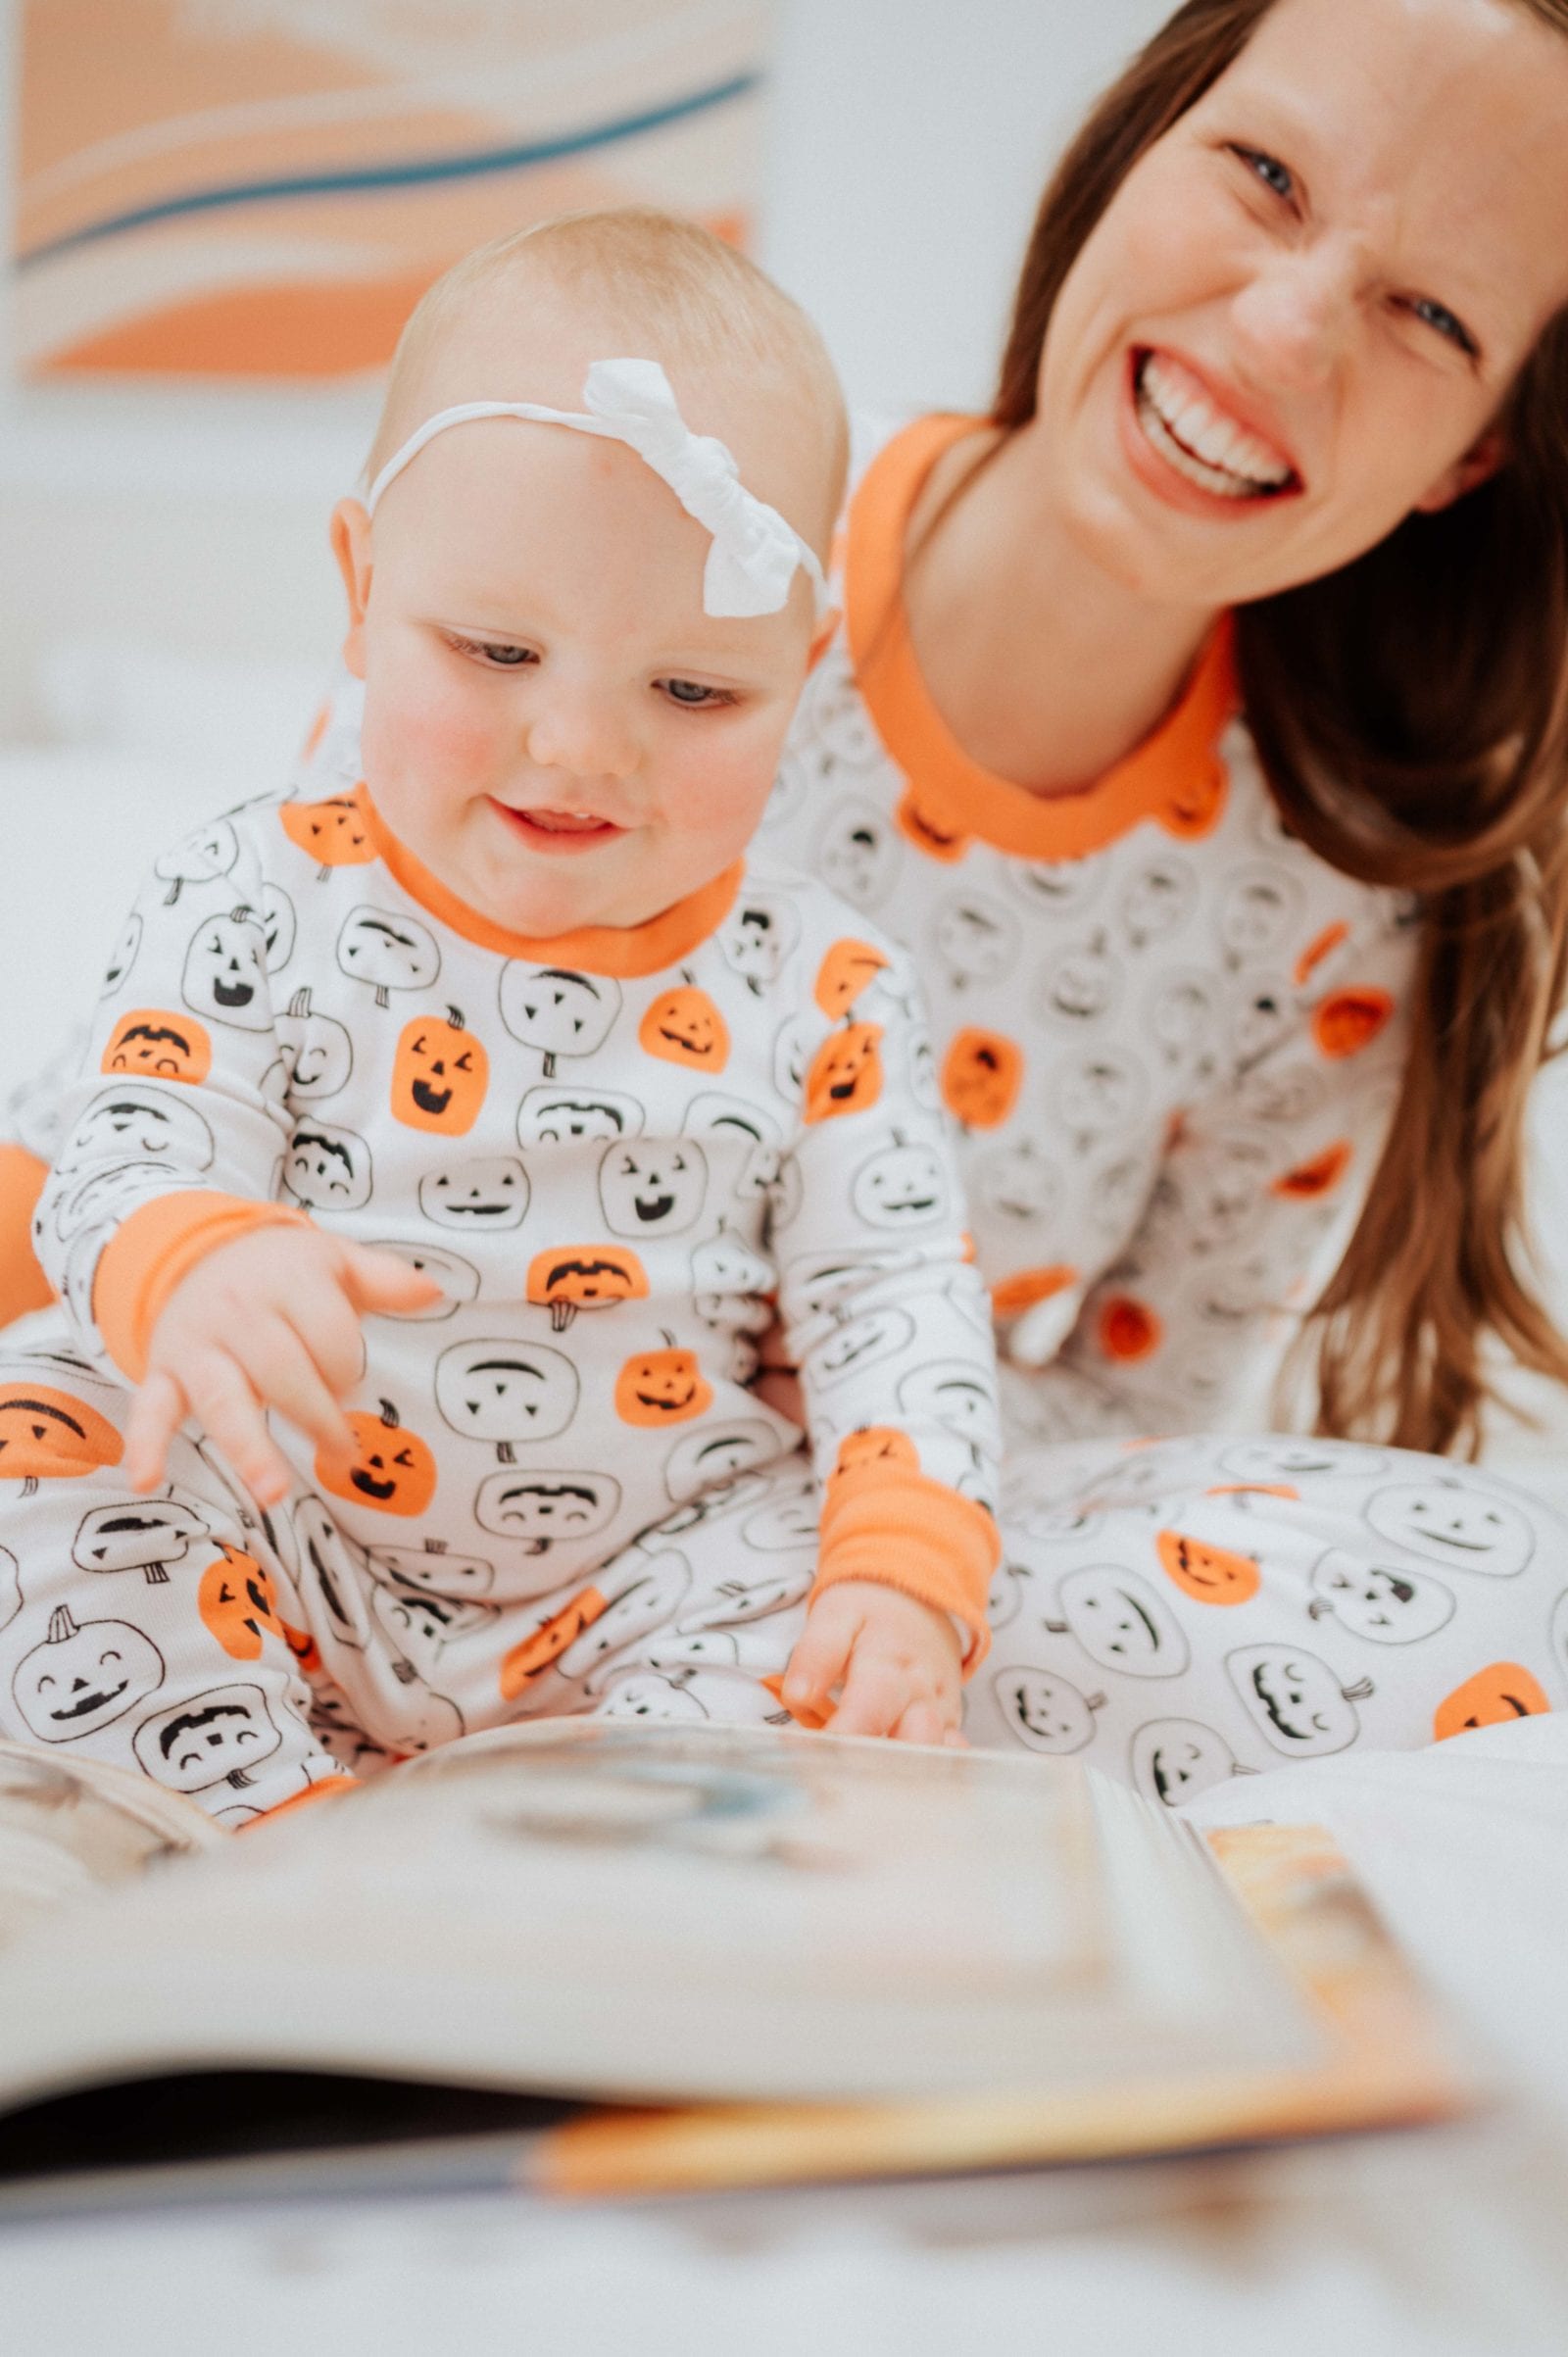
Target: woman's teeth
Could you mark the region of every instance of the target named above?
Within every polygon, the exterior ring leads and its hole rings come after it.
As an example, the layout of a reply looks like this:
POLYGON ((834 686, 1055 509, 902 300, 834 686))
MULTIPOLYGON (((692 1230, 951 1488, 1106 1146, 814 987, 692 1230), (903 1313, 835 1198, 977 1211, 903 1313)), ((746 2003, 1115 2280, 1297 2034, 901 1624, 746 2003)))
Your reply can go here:
POLYGON ((1137 407, 1140 425, 1156 450, 1185 478, 1212 494, 1236 500, 1278 494, 1293 480, 1293 467, 1215 408, 1199 380, 1179 365, 1151 352, 1144 360, 1137 380, 1137 407))

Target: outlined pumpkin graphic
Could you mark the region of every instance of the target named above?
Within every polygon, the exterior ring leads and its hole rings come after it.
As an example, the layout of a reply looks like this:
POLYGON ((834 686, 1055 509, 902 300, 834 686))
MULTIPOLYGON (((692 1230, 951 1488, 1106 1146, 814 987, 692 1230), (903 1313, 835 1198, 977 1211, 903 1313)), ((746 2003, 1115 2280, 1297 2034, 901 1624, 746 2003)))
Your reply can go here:
POLYGON ((382 1399, 378 1414, 351 1410, 346 1418, 359 1444, 355 1457, 330 1456, 324 1448, 318 1451, 315 1464, 317 1478, 327 1492, 349 1501, 400 1516, 419 1515, 428 1507, 437 1485, 437 1464, 429 1446, 416 1434, 403 1430, 394 1403, 382 1399))
POLYGON ((391 1088, 392 1116, 407 1126, 456 1135, 467 1133, 479 1114, 488 1086, 489 1064, 485 1047, 467 1033, 460 1008, 449 1004, 447 1018, 416 1018, 404 1027, 395 1056, 391 1088))
POLYGON ((853 1021, 824 1040, 811 1061, 805 1083, 805 1118, 808 1124, 867 1109, 877 1104, 882 1092, 884 1076, 880 1053, 883 1025, 853 1021))
POLYGON ((73 1544, 73 1559, 79 1569, 94 1573, 141 1572, 148 1585, 168 1584, 168 1565, 183 1561, 192 1544, 209 1536, 207 1523, 191 1508, 170 1498, 132 1498, 92 1509, 81 1521, 73 1544))
POLYGON ((251 1684, 236 1684, 211 1690, 149 1717, 138 1726, 131 1745, 142 1768, 155 1782, 178 1792, 195 1793, 224 1781, 238 1791, 251 1786, 251 1769, 281 1747, 282 1734, 271 1719, 263 1690, 251 1684))
POLYGON ((427 1322, 449 1319, 460 1305, 476 1300, 479 1288, 479 1275, 471 1264, 454 1252, 420 1242, 413 1243, 403 1239, 372 1240, 370 1249, 389 1252, 420 1273, 427 1275, 442 1287, 442 1298, 417 1309, 396 1311, 381 1310, 380 1315, 394 1317, 400 1322, 427 1322))
POLYGON ((41 1480, 80 1477, 102 1466, 120 1463, 122 1452, 122 1436, 113 1424, 79 1398, 49 1388, 17 1382, 0 1385, 0 1480, 23 1480, 24 1496, 31 1495, 41 1480))
POLYGON ((659 1427, 685 1422, 703 1414, 713 1401, 712 1386, 702 1376, 695 1352, 675 1347, 673 1336, 664 1329, 664 1348, 636 1353, 625 1361, 617 1376, 613 1397, 616 1413, 623 1422, 640 1427, 659 1427))
POLYGON ((292 902, 279 886, 268 881, 263 885, 261 895, 261 919, 266 969, 270 975, 280 970, 292 958, 297 936, 297 919, 292 902))
POLYGON ((163 1683, 166 1663, 157 1646, 137 1628, 122 1620, 106 1619, 77 1624, 68 1606, 60 1605, 51 1614, 45 1639, 20 1660, 13 1681, 13 1694, 24 1723, 39 1742, 66 1743, 96 1732, 122 1716, 163 1683))
POLYGON ((142 1007, 126 1011, 118 1021, 104 1051, 100 1068, 106 1073, 118 1072, 197 1086, 206 1079, 211 1066, 211 1039, 203 1026, 191 1016, 167 1009, 142 1007))
POLYGON ((599 1198, 608 1224, 617 1235, 634 1236, 655 1232, 662 1235, 685 1232, 700 1215, 708 1186, 708 1163, 702 1149, 687 1137, 646 1143, 637 1139, 610 1146, 598 1161, 599 1198))
POLYGON ((529 1303, 549 1309, 554 1332, 564 1332, 579 1310, 608 1308, 628 1301, 648 1299, 650 1283, 637 1255, 615 1245, 563 1246, 534 1255, 525 1280, 525 1299, 529 1303))
POLYGON ((761 996, 778 978, 784 960, 799 935, 799 912, 792 898, 750 889, 738 899, 716 939, 726 962, 745 982, 753 996, 761 996))
POLYGON ((593 1055, 604 1045, 621 1008, 622 997, 616 981, 564 968, 533 966, 510 959, 503 967, 499 983, 499 1009, 505 1029, 522 1044, 542 1054, 544 1079, 556 1077, 558 1056, 578 1057, 593 1055))
POLYGON ((370 1564, 378 1576, 388 1576, 398 1584, 461 1601, 486 1594, 494 1584, 495 1566, 485 1558, 451 1552, 445 1540, 427 1536, 421 1547, 376 1547, 369 1550, 370 1564))
POLYGON ((1282 1174, 1272 1182, 1271 1193, 1284 1200, 1309 1201, 1319 1199, 1333 1192, 1343 1178, 1352 1158, 1352 1146, 1344 1140, 1331 1144, 1310 1159, 1282 1174))
POLYGON ((301 1123, 294 1131, 281 1167, 281 1183, 299 1203, 317 1211, 350 1211, 363 1207, 373 1190, 369 1150, 364 1138, 345 1128, 314 1120, 301 1123))
POLYGON ((832 1485, 858 1473, 877 1475, 892 1471, 907 1474, 919 1474, 920 1462, 917 1447, 907 1434, 895 1428, 870 1426, 853 1432, 840 1443, 828 1481, 832 1485))
POLYGON ((514 1462, 514 1444, 550 1440, 567 1428, 576 1410, 580 1387, 577 1369, 564 1353, 531 1341, 478 1337, 451 1346, 440 1354, 435 1369, 435 1403, 446 1424, 465 1437, 495 1445, 501 1463, 514 1462))
POLYGON ((835 1022, 847 1014, 858 996, 891 963, 887 955, 864 941, 845 936, 829 947, 816 975, 812 993, 820 1009, 835 1022))
POLYGON ((121 987, 134 964, 139 952, 143 934, 142 918, 138 912, 131 911, 106 966, 99 997, 108 997, 121 987))
POLYGON ((606 1611, 608 1599, 594 1587, 583 1589, 504 1655, 499 1666, 499 1690, 503 1700, 513 1701, 549 1668, 606 1611))
POLYGON ((165 906, 177 904, 183 884, 214 882, 230 872, 238 859, 239 847, 233 828, 226 819, 217 818, 155 859, 153 872, 172 886, 165 897, 165 906))
POLYGON ((425 1171, 418 1184, 418 1206, 433 1223, 456 1232, 485 1233, 511 1230, 522 1224, 531 1197, 531 1184, 522 1161, 516 1156, 495 1154, 425 1171))
POLYGON ((111 1155, 116 1161, 163 1161, 186 1174, 209 1169, 216 1154, 211 1128, 194 1106, 154 1086, 126 1083, 104 1091, 91 1101, 56 1156, 56 1169, 65 1174, 111 1155))
POLYGON ((257 910, 242 904, 225 914, 205 918, 190 940, 181 978, 181 996, 186 1006, 227 1026, 259 1032, 271 1028, 271 1007, 267 986, 266 934, 257 910))
POLYGON ((312 990, 304 987, 291 997, 286 1011, 274 1019, 289 1095, 317 1100, 337 1094, 347 1084, 353 1069, 352 1038, 346 1027, 334 1018, 312 1011, 312 990))
POLYGON ((253 1557, 220 1540, 220 1555, 204 1571, 198 1589, 198 1611, 204 1624, 225 1653, 238 1660, 255 1660, 262 1654, 264 1630, 281 1637, 283 1632, 276 1608, 275 1590, 270 1573, 253 1557))
POLYGON ((1395 1011, 1395 1001, 1385 989, 1366 986, 1343 990, 1326 999, 1316 1011, 1312 1026, 1313 1038, 1321 1054, 1336 1060, 1361 1053, 1383 1031, 1395 1011))
POLYGON ((574 1468, 520 1468, 488 1476, 476 1492, 473 1515, 482 1528, 514 1542, 525 1554, 542 1556, 561 1544, 599 1538, 613 1520, 621 1502, 621 1487, 612 1476, 574 1468))
POLYGON ((1154 1544, 1161 1567, 1176 1586, 1197 1602, 1231 1607, 1245 1603, 1257 1594, 1262 1579, 1257 1562, 1252 1558, 1171 1530, 1160 1531, 1154 1544))
POLYGON ((1552 1704, 1534 1676, 1520 1664, 1498 1660, 1476 1673, 1444 1698, 1434 1716, 1434 1740, 1440 1742, 1483 1727, 1505 1724, 1521 1717, 1550 1713, 1552 1704))
POLYGON ((954 1034, 941 1068, 941 1094, 951 1112, 969 1131, 996 1128, 1006 1120, 1016 1103, 1024 1075, 1024 1057, 1018 1047, 1000 1033, 970 1026, 954 1034))
POLYGON ((435 937, 425 925, 411 916, 363 905, 350 911, 340 931, 336 947, 337 964, 346 975, 372 988, 377 1007, 387 1007, 391 991, 429 988, 441 971, 441 952, 435 937))
POLYGON ((355 801, 349 797, 333 797, 314 803, 284 803, 278 813, 283 832, 300 849, 318 861, 318 880, 327 882, 334 867, 372 863, 377 856, 362 814, 355 801))
POLYGON ((639 1026, 638 1040, 645 1052, 663 1060, 709 1072, 722 1071, 728 1060, 731 1043, 726 1022, 713 1000, 684 972, 680 986, 662 991, 648 1007, 639 1026))
POLYGON ((891 1145, 875 1153, 857 1172, 852 1187, 852 1202, 858 1218, 876 1228, 901 1230, 924 1225, 946 1216, 950 1207, 949 1175, 943 1154, 935 1145, 906 1139, 903 1133, 894 1131, 891 1145))

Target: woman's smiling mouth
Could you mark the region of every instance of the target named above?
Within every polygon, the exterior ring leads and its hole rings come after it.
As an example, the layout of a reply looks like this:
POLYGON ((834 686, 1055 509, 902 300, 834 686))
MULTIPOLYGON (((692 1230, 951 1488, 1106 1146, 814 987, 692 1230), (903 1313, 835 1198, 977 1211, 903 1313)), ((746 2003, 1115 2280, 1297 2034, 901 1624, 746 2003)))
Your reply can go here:
POLYGON ((1229 414, 1193 370, 1169 354, 1146 349, 1133 357, 1132 387, 1137 425, 1143 440, 1172 471, 1202 494, 1232 503, 1272 500, 1302 488, 1299 476, 1291 460, 1229 414))

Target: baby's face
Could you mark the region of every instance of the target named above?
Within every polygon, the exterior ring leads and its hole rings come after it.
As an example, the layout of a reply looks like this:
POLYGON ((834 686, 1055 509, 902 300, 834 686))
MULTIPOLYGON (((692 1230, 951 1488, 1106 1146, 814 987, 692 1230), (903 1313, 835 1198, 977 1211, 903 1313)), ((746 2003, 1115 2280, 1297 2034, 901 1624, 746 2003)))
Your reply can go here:
POLYGON ((391 831, 453 894, 509 931, 545 939, 587 925, 630 926, 654 916, 720 874, 743 851, 760 815, 808 659, 815 624, 810 587, 799 572, 783 612, 754 618, 716 618, 704 613, 702 582, 710 537, 627 446, 556 426, 508 419, 466 423, 437 435, 389 489, 370 528, 353 502, 339 512, 355 616, 346 654, 367 684, 363 754, 368 789, 391 831))

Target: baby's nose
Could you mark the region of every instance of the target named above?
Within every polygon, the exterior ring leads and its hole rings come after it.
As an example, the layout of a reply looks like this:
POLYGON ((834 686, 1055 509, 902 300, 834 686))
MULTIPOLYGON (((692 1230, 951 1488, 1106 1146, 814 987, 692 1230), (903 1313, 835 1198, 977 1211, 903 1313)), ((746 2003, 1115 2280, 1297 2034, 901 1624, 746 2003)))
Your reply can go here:
POLYGON ((641 752, 632 729, 609 700, 586 692, 562 690, 532 713, 524 734, 528 758, 540 767, 562 771, 584 783, 604 779, 624 780, 637 768, 641 752))

